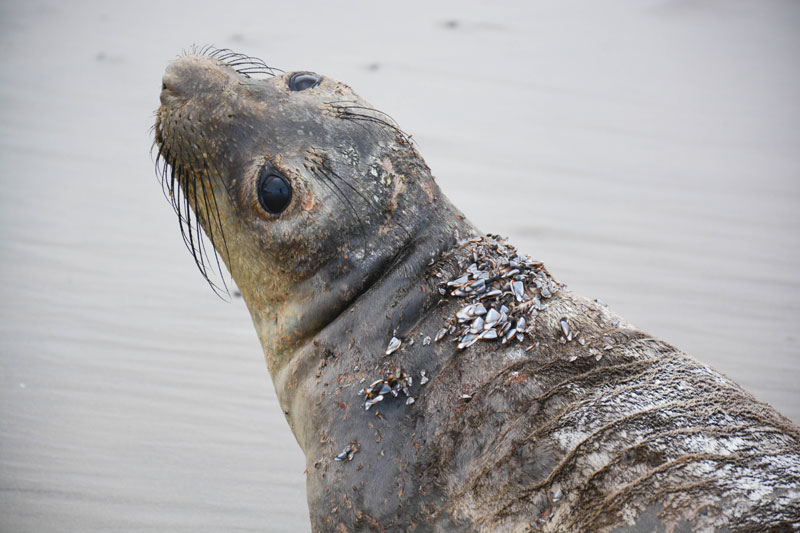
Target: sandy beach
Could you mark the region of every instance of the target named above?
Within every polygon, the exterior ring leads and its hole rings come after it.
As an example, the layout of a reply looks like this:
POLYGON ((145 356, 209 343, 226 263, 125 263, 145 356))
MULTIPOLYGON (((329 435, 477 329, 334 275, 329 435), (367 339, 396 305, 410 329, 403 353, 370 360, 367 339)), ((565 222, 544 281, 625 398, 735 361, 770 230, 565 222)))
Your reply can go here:
POLYGON ((783 0, 619 0, 615 2, 405 2, 391 6, 368 2, 140 2, 128 4, 11 0, 0 5, 0 369, 0 532, 110 531, 308 531, 303 457, 281 413, 250 318, 241 299, 223 302, 209 289, 182 243, 176 218, 161 193, 151 159, 152 127, 165 65, 192 44, 210 44, 248 53, 284 70, 311 70, 344 81, 412 134, 443 191, 484 231, 505 235, 522 251, 545 262, 555 277, 586 297, 599 298, 630 321, 724 373, 795 421, 800 422, 800 37, 800 3, 783 0))

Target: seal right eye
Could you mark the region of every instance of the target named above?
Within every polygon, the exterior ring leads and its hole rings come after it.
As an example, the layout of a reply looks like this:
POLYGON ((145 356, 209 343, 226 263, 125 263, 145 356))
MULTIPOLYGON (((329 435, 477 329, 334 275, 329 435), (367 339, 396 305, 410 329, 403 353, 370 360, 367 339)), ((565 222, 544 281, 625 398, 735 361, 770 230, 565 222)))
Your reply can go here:
POLYGON ((259 202, 264 210, 273 215, 278 215, 285 210, 291 201, 292 197, 292 189, 291 184, 287 178, 281 175, 273 169, 262 168, 257 186, 259 202))
POLYGON ((312 72, 299 72, 291 75, 288 81, 288 88, 292 91, 301 91, 315 87, 322 81, 322 76, 312 72))

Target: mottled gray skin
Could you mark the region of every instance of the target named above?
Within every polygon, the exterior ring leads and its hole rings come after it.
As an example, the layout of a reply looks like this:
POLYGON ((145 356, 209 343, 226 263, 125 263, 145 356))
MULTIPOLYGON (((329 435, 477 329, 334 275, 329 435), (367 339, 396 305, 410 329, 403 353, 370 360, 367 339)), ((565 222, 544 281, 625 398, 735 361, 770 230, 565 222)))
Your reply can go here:
POLYGON ((237 283, 252 315, 285 416, 306 456, 308 501, 314 531, 581 531, 792 530, 800 523, 800 429, 725 377, 664 342, 634 328, 601 305, 561 289, 536 318, 532 335, 540 345, 527 353, 519 343, 481 342, 460 352, 450 338, 425 345, 464 302, 440 295, 435 272, 454 279, 470 263, 468 240, 479 233, 442 194, 417 150, 399 132, 383 123, 349 117, 330 102, 354 102, 363 116, 386 119, 344 85, 326 77, 318 87, 298 92, 288 91, 286 74, 260 81, 243 76, 221 61, 206 56, 186 56, 168 66, 155 130, 161 156, 186 179, 180 185, 198 198, 191 203, 237 283), (402 367, 417 379, 411 389, 415 404, 389 398, 366 411, 358 390, 376 378, 387 361, 402 367), (276 217, 262 211, 254 189, 258 168, 267 160, 290 179, 295 193, 288 210, 276 217), (559 318, 565 317, 587 342, 560 342, 559 318), (360 449, 349 463, 333 459, 352 440, 360 449), (403 346, 388 358, 383 352, 395 331, 403 346), (432 378, 428 385, 418 385, 421 368, 432 378), (587 355, 592 348, 603 352, 602 359, 587 355))

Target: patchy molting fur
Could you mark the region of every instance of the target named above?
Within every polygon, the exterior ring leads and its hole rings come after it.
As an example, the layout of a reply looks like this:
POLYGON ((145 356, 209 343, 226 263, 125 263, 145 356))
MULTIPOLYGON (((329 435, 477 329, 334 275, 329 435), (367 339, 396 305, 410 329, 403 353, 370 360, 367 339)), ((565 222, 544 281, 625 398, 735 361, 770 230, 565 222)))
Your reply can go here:
POLYGON ((464 304, 459 298, 439 296, 440 280, 456 279, 474 259, 469 240, 479 233, 441 194, 421 157, 390 118, 368 105, 344 85, 325 78, 318 90, 289 95, 282 75, 254 81, 250 74, 276 74, 261 61, 229 52, 205 49, 176 61, 167 72, 155 129, 164 187, 179 216, 184 239, 207 280, 208 250, 198 239, 202 226, 239 286, 253 318, 284 413, 306 456, 310 520, 315 531, 580 531, 718 529, 749 531, 793 529, 800 520, 800 429, 717 372, 622 320, 602 305, 587 300, 562 287, 531 322, 529 335, 539 343, 528 352, 521 345, 480 342, 462 351, 449 339, 427 344, 464 304), (359 384, 392 367, 417 375, 424 368, 431 382, 412 385, 413 405, 389 397, 365 412, 359 384), (260 213, 252 191, 255 172, 266 159, 292 181, 296 199, 279 218, 260 213), (563 318, 586 342, 563 342, 563 318), (349 461, 335 461, 355 441, 359 452, 349 461), (388 358, 384 348, 394 335, 404 341, 388 358))

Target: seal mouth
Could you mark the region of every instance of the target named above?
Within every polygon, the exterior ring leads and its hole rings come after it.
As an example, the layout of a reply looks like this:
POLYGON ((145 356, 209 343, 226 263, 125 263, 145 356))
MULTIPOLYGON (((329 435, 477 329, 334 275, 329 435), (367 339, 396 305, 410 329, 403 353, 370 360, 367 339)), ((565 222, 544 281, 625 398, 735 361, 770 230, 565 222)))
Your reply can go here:
POLYGON ((162 79, 162 89, 160 95, 160 102, 161 106, 166 106, 172 104, 174 99, 178 97, 171 79, 168 79, 168 74, 165 73, 164 77, 162 79))
POLYGON ((166 106, 174 104, 174 100, 178 98, 181 94, 179 82, 179 77, 174 62, 168 65, 162 78, 162 86, 160 96, 160 102, 161 106, 166 106))
MULTIPOLYGON (((185 84, 187 77, 181 73, 182 67, 173 62, 167 66, 163 75, 160 97, 161 108, 156 112, 156 121, 153 128, 154 138, 151 154, 155 152, 154 163, 157 176, 161 183, 163 193, 177 215, 182 238, 202 275, 217 295, 230 294, 220 262, 218 247, 227 255, 227 246, 221 224, 216 224, 219 233, 213 234, 213 224, 207 224, 208 233, 203 229, 197 207, 202 205, 209 222, 219 221, 219 209, 212 194, 209 202, 207 191, 210 186, 201 174, 196 172, 193 164, 180 161, 175 151, 170 149, 171 143, 166 140, 164 130, 165 108, 178 106, 187 101, 192 94, 192 87, 185 84), (221 286, 212 280, 214 270, 219 276, 221 286), (210 240, 212 245, 210 253, 205 239, 210 240)), ((194 45, 180 54, 177 59, 190 56, 200 56, 214 59, 246 78, 273 77, 285 71, 267 65, 263 60, 224 48, 194 45)))

